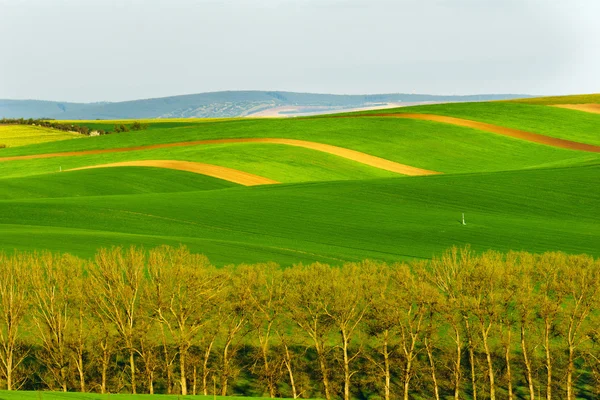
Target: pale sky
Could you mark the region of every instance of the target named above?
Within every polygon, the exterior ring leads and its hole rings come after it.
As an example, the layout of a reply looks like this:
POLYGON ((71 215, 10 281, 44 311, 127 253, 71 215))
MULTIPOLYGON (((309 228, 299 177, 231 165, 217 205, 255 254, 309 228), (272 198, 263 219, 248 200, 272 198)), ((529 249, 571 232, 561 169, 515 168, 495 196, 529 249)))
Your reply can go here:
POLYGON ((562 94, 600 92, 600 23, 600 0, 146 0, 0 0, 0 99, 40 99, 66 101, 116 101, 225 90, 272 90, 348 94, 386 93, 470 94, 495 93, 562 94))

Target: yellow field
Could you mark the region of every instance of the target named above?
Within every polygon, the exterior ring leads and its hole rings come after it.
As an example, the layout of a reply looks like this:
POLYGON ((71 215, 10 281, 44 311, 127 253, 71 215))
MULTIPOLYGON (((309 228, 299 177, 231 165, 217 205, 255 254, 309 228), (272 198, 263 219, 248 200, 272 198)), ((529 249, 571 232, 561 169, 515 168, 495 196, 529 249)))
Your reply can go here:
POLYGON ((562 96, 530 98, 514 100, 510 100, 510 102, 515 102, 531 104, 547 105, 568 104, 600 104, 600 94, 584 94, 580 95, 562 96))
POLYGON ((3 144, 7 147, 14 147, 47 142, 79 138, 85 137, 82 134, 67 132, 38 126, 22 125, 0 125, 0 148, 3 144))
POLYGON ((129 124, 136 121, 142 123, 150 123, 154 124, 161 123, 175 123, 179 122, 192 123, 199 123, 214 122, 247 119, 252 119, 249 117, 241 117, 231 118, 168 118, 146 119, 130 119, 108 120, 56 120, 50 121, 64 124, 76 124, 80 125, 89 124, 129 124))

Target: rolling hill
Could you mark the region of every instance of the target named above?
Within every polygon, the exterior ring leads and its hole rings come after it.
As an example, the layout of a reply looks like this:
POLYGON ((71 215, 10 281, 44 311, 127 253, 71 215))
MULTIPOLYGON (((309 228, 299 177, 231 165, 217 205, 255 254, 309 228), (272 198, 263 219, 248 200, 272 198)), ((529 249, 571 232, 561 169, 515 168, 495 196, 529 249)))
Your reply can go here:
POLYGON ((323 113, 369 107, 383 107, 391 104, 437 102, 472 101, 494 100, 527 97, 527 95, 487 95, 465 96, 446 96, 411 94, 339 95, 302 93, 274 91, 225 91, 119 102, 81 103, 29 100, 0 100, 0 118, 47 118, 64 120, 73 119, 110 119, 177 118, 210 118, 247 116, 251 115, 292 116, 315 113, 323 113))
MULTIPOLYGON (((480 102, 421 106, 316 118, 152 121, 148 130, 0 149, 0 249, 64 251, 87 257, 103 246, 136 244, 150 247, 162 244, 185 244, 195 252, 205 253, 215 264, 272 261, 285 265, 315 261, 332 263, 369 258, 389 261, 432 257, 450 246, 469 244, 477 251, 489 249, 541 252, 556 250, 600 256, 600 189, 597 182, 600 177, 600 115, 542 105, 517 102, 480 102), (508 129, 585 146, 568 148, 502 133, 508 129), (264 185, 234 180, 238 173, 266 179, 264 185), (222 171, 234 170, 234 175, 205 176, 207 165, 222 171), (454 117, 449 120, 422 119, 418 115, 454 117), (456 124, 456 120, 476 122, 480 125, 456 124), (468 225, 459 223, 463 212, 468 225)), ((81 121, 91 127, 112 126, 113 121, 81 121)))

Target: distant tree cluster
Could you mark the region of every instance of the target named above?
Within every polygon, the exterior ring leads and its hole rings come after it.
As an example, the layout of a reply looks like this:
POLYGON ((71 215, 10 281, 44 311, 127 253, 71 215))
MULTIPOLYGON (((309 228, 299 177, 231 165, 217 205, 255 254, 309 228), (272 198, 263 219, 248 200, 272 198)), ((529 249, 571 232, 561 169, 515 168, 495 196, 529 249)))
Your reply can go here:
POLYGON ((121 124, 115 125, 113 132, 100 129, 91 129, 87 126, 81 125, 61 123, 55 120, 43 119, 25 119, 21 118, 17 119, 8 119, 4 118, 0 120, 0 124, 17 125, 24 125, 39 126, 70 132, 74 132, 88 136, 98 136, 112 133, 127 132, 131 130, 136 131, 147 129, 148 125, 140 123, 138 120, 129 125, 121 124))
POLYGON ((238 394, 301 398, 429 398, 543 398, 552 399, 598 398, 600 391, 600 262, 591 257, 550 253, 542 254, 488 252, 479 256, 466 249, 454 249, 431 261, 392 264, 366 261, 335 267, 318 263, 283 269, 274 264, 245 265, 216 268, 204 257, 180 248, 160 247, 146 252, 136 248, 99 250, 93 261, 45 253, 0 255, 0 383, 10 390, 46 388, 67 391, 203 394, 238 394))

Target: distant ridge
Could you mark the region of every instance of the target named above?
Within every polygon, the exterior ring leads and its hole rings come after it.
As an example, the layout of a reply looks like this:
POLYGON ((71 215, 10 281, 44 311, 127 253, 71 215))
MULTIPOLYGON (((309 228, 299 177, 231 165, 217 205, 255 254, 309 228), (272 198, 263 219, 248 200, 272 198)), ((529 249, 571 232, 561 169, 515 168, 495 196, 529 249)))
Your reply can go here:
POLYGON ((510 94, 495 94, 460 96, 446 96, 415 94, 399 94, 342 95, 302 93, 279 91, 223 91, 119 102, 82 103, 30 100, 0 100, 0 118, 36 118, 67 119, 139 119, 162 118, 207 118, 253 116, 294 116, 343 111, 360 108, 388 107, 435 102, 455 102, 501 100, 532 97, 528 95, 510 94))

